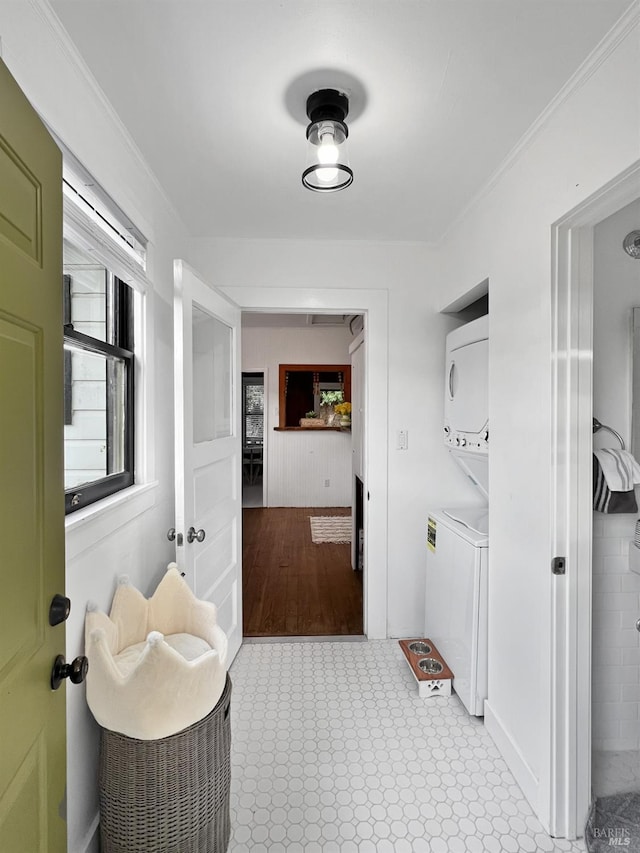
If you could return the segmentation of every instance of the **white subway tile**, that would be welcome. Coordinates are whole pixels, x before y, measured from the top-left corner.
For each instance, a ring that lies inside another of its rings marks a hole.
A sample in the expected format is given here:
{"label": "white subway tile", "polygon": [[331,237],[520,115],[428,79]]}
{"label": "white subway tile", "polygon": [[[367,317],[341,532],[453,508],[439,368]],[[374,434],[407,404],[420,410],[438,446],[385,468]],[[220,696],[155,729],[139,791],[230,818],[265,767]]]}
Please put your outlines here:
{"label": "white subway tile", "polygon": [[633,720],[621,720],[619,724],[620,726],[620,737],[624,738],[635,739],[637,744],[640,737],[640,720],[637,719]]}
{"label": "white subway tile", "polygon": [[599,739],[597,743],[594,741],[592,745],[593,748],[605,751],[625,751],[638,749],[637,741],[634,737],[628,738],[619,737],[614,739]]}
{"label": "white subway tile", "polygon": [[607,648],[635,648],[638,640],[636,629],[608,628],[599,628],[596,622],[594,613],[593,634],[593,647],[600,646]]}
{"label": "white subway tile", "polygon": [[604,574],[593,578],[594,605],[595,607],[595,593],[614,592],[618,592],[622,591],[622,575],[614,574]]}
{"label": "white subway tile", "polygon": [[620,737],[620,721],[604,713],[598,719],[594,713],[591,723],[591,736],[595,738],[611,739]]}
{"label": "white subway tile", "polygon": [[594,666],[619,666],[623,664],[623,654],[627,651],[620,648],[598,644],[594,644],[592,651],[592,660]]}
{"label": "white subway tile", "polygon": [[640,666],[640,646],[635,648],[628,648],[620,650],[622,657],[621,665],[630,666]]}
{"label": "white subway tile", "polygon": [[640,669],[638,666],[630,665],[624,665],[615,669],[616,672],[619,676],[619,683],[623,684],[635,684],[640,683]]}
{"label": "white subway tile", "polygon": [[623,702],[616,705],[618,712],[618,719],[623,720],[638,720],[640,716],[639,709],[639,702]]}
{"label": "white subway tile", "polygon": [[618,593],[609,592],[605,593],[596,593],[593,597],[594,609],[605,611],[610,611],[614,610],[623,612],[628,611],[638,611],[638,604],[637,595],[633,593]]}
{"label": "white subway tile", "polygon": [[621,554],[621,538],[602,538],[593,541],[593,546],[592,550],[593,556],[602,557]]}
{"label": "white subway tile", "polygon": [[622,687],[622,697],[623,701],[628,702],[640,702],[640,684],[623,684]]}
{"label": "white subway tile", "polygon": [[601,716],[596,715],[596,711],[595,707],[592,722],[592,737],[602,739],[615,739],[620,737],[620,720],[611,718],[602,707],[598,709],[602,712]]}
{"label": "white subway tile", "polygon": [[607,690],[609,685],[613,685],[633,683],[633,679],[624,678],[628,675],[625,668],[621,666],[613,667],[594,665],[592,668],[593,689],[595,695],[596,685],[600,695],[603,699],[607,697]]}
{"label": "white subway tile", "polygon": [[607,515],[604,521],[605,529],[605,537],[629,538],[634,535],[636,516],[626,513],[620,514]]}
{"label": "white subway tile", "polygon": [[621,576],[621,590],[627,592],[635,592],[640,596],[640,574],[630,571]]}
{"label": "white subway tile", "polygon": [[640,614],[637,606],[625,611],[621,612],[621,632],[625,633],[629,631],[633,639],[629,642],[623,645],[628,648],[637,646],[639,636],[636,627],[636,622]]}
{"label": "white subway tile", "polygon": [[[637,703],[607,702],[602,702],[597,704],[594,703],[593,712],[593,720],[600,722],[608,721],[609,722],[632,719],[637,719]],[[605,737],[608,735],[599,733],[599,736]]]}
{"label": "white subway tile", "polygon": [[595,715],[595,708],[605,703],[622,703],[623,699],[623,691],[624,687],[621,683],[604,684],[599,682],[593,677],[592,684],[592,703]]}
{"label": "white subway tile", "polygon": [[[599,634],[603,632],[615,631],[619,631],[622,626],[621,614],[616,611],[607,611],[594,609],[593,614],[593,630],[594,634]],[[615,645],[621,645],[616,642]]]}
{"label": "white subway tile", "polygon": [[626,573],[628,570],[628,555],[617,554],[619,555],[604,555],[603,562],[604,571],[608,573]]}

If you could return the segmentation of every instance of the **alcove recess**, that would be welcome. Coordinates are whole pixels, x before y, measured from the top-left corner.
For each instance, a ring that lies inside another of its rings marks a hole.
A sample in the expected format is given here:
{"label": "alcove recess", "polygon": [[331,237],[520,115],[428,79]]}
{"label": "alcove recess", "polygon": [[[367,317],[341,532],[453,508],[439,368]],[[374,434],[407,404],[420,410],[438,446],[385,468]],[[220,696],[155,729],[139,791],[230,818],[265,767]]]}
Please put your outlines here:
{"label": "alcove recess", "polygon": [[341,430],[339,426],[311,427],[300,427],[300,421],[309,411],[319,411],[319,394],[321,390],[343,390],[343,400],[351,401],[351,364],[280,364],[279,369],[279,426],[274,429],[282,431],[295,430]]}

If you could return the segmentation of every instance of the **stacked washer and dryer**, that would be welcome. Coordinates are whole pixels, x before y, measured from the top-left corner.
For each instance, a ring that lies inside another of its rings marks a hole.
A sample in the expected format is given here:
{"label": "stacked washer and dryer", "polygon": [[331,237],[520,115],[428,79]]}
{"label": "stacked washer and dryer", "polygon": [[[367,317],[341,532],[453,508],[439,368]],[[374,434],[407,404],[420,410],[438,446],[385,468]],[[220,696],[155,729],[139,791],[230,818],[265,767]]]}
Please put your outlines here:
{"label": "stacked washer and dryer", "polygon": [[456,329],[447,335],[444,420],[444,440],[452,457],[465,473],[483,500],[479,505],[439,509],[429,512],[427,536],[426,597],[425,636],[432,640],[453,672],[452,686],[469,713],[476,716],[484,716],[484,702],[487,697],[487,654],[488,501],[489,426],[488,421],[488,316],[484,316]]}

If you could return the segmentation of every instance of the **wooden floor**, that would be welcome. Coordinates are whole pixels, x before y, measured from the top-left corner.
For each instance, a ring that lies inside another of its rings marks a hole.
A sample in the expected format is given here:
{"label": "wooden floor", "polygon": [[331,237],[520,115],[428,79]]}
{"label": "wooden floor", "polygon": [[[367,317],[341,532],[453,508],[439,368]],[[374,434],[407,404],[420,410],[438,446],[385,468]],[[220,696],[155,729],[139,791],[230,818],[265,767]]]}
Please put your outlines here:
{"label": "wooden floor", "polygon": [[309,515],[349,515],[349,508],[249,508],[243,510],[243,631],[247,637],[284,636],[356,635],[363,634],[362,571],[352,571],[350,563],[350,544],[312,544]]}

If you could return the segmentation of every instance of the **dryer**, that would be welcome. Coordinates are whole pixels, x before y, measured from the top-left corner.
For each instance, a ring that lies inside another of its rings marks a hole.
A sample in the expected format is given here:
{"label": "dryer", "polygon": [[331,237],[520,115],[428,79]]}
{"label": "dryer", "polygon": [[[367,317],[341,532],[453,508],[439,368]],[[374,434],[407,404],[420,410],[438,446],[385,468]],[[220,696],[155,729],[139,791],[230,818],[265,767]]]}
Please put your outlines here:
{"label": "dryer", "polygon": [[488,502],[488,462],[489,440],[488,399],[488,367],[489,323],[488,314],[449,332],[446,339],[446,360],[444,410],[444,441],[452,456],[484,498]]}

